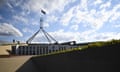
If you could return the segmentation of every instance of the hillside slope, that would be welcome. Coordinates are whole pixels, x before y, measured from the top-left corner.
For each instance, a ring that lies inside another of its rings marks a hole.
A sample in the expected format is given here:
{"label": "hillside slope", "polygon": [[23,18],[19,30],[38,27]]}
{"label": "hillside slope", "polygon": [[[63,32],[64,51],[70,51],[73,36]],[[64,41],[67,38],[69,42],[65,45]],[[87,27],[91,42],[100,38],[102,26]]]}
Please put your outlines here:
{"label": "hillside slope", "polygon": [[[79,51],[75,51],[64,53],[51,55],[45,56],[39,56],[33,57],[29,60],[22,66],[16,71],[18,72],[29,72],[27,71],[32,72],[120,72],[117,70],[119,70],[118,66],[120,65],[119,63],[120,59],[119,61],[120,54],[119,50],[120,46],[119,44],[115,45],[111,45],[113,46],[107,45],[109,46],[99,47],[89,48]],[[29,66],[34,66],[33,68],[35,69],[29,68]],[[32,64],[27,64],[31,62],[32,62]]]}

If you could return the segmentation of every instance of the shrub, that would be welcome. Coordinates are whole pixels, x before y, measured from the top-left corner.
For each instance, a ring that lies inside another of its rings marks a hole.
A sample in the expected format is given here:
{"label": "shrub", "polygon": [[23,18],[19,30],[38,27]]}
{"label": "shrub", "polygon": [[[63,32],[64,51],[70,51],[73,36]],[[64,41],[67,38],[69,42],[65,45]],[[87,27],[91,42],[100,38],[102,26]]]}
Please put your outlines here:
{"label": "shrub", "polygon": [[97,42],[89,44],[88,43],[88,47],[101,47],[105,46],[112,45],[120,44],[120,40],[116,40],[112,39],[114,40],[103,42]]}

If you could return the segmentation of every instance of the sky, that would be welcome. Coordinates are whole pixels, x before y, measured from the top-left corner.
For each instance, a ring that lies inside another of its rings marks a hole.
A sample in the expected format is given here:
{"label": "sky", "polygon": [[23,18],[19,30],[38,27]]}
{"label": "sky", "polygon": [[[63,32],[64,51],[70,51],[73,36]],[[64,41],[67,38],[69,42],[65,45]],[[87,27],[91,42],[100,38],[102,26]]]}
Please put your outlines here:
{"label": "sky", "polygon": [[[113,39],[120,39],[120,1],[118,0],[0,0],[0,41],[11,41],[14,39],[18,41],[24,42],[28,40],[35,32],[39,30],[40,22],[40,18],[41,16],[44,20],[43,23],[43,27],[45,31],[46,31],[59,42],[74,41],[78,42],[76,43],[88,42],[101,41],[105,41]],[[47,42],[47,41],[42,32],[40,32],[34,39],[32,42]],[[46,13],[46,15],[42,15],[40,10],[44,10]]]}

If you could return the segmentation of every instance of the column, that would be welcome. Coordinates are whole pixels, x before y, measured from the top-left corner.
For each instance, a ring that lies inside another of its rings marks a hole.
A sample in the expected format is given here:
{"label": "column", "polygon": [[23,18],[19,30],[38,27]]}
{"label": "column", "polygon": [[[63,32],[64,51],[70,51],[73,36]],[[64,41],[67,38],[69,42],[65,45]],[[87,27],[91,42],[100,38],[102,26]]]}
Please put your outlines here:
{"label": "column", "polygon": [[23,55],[25,55],[25,46],[21,46],[23,47]]}
{"label": "column", "polygon": [[31,55],[33,55],[33,46],[31,46]]}
{"label": "column", "polygon": [[40,47],[38,47],[38,56],[40,53]]}
{"label": "column", "polygon": [[43,54],[43,47],[41,47],[41,54]]}
{"label": "column", "polygon": [[22,55],[22,50],[21,46],[19,47],[20,51],[20,55]]}
{"label": "column", "polygon": [[36,45],[35,50],[35,55],[37,55],[38,54],[37,47]]}
{"label": "column", "polygon": [[32,53],[32,46],[30,46],[30,56]]}
{"label": "column", "polygon": [[27,53],[29,56],[30,52],[30,47],[28,45],[27,48],[28,53]]}
{"label": "column", "polygon": [[48,54],[48,45],[46,48],[46,54]]}
{"label": "column", "polygon": [[28,55],[28,47],[26,45],[26,55]]}
{"label": "column", "polygon": [[24,53],[23,48],[23,47],[21,45],[21,55],[23,55],[23,51]]}

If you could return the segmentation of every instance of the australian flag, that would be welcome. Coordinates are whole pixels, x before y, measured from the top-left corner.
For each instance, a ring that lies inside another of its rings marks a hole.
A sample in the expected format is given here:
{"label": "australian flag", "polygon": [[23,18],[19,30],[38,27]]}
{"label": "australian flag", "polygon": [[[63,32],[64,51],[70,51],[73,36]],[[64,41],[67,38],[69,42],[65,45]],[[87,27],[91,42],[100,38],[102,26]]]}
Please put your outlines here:
{"label": "australian flag", "polygon": [[45,14],[47,13],[43,10],[40,11],[44,14]]}

